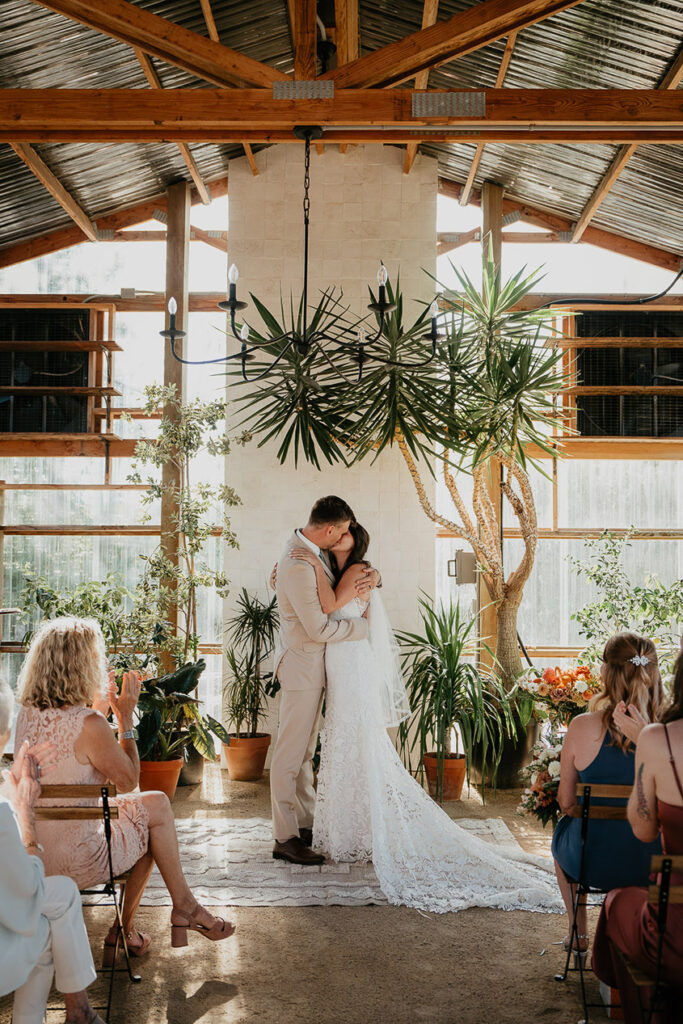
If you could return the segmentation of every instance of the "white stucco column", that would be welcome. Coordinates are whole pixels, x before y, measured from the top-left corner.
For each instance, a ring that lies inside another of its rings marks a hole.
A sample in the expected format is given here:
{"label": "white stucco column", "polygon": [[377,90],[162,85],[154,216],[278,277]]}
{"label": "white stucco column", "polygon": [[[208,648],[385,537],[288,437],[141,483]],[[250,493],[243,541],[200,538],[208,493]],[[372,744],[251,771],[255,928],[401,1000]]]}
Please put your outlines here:
{"label": "white stucco column", "polygon": [[[275,457],[276,442],[258,450],[255,443],[235,451],[226,460],[226,481],[235,488],[244,503],[231,514],[240,549],[226,552],[226,566],[234,596],[242,586],[266,596],[266,580],[292,529],[305,524],[311,506],[319,496],[335,493],[347,500],[372,537],[369,558],[382,571],[386,606],[396,629],[416,627],[418,591],[435,592],[435,528],[421,510],[411,480],[398,450],[385,453],[372,465],[369,459],[355,468],[325,467],[321,472],[306,464],[280,466]],[[415,300],[431,300],[435,285],[424,271],[436,272],[437,161],[419,155],[409,176],[402,173],[404,152],[398,148],[371,145],[355,147],[342,154],[333,146],[311,156],[310,300],[315,303],[321,289],[337,284],[354,314],[364,313],[369,301],[368,284],[376,291],[376,271],[383,260],[393,283],[400,271],[401,288],[407,300],[405,321],[410,324],[420,309]],[[301,290],[303,238],[302,211],[304,146],[292,145],[274,146],[256,155],[260,174],[254,178],[245,157],[231,161],[229,172],[229,262],[239,266],[239,296],[246,301],[251,290],[276,312],[282,295],[287,306],[291,292],[297,305]],[[254,324],[258,319],[253,306],[244,317]],[[275,721],[269,721],[265,729],[275,733]],[[224,614],[230,615],[232,600],[228,598]]]}

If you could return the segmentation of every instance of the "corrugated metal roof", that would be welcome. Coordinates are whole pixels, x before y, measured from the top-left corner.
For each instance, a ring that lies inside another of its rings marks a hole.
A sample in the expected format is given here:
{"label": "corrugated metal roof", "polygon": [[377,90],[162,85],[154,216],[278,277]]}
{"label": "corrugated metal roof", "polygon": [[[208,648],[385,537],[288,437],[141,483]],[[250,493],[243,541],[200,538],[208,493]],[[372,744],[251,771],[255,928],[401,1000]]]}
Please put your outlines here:
{"label": "corrugated metal roof", "polygon": [[[505,84],[516,88],[652,88],[661,80],[683,40],[683,0],[588,0],[519,33]],[[148,88],[133,49],[25,0],[4,0],[0,6],[0,88]],[[140,202],[189,174],[174,144],[43,144],[35,148],[91,217]],[[474,186],[487,179],[501,182],[511,196],[576,219],[612,159],[617,147],[602,145],[490,145],[486,147]],[[683,253],[683,157],[679,146],[641,146],[593,219],[596,226]],[[287,73],[294,69],[286,0],[211,0],[221,42]],[[69,218],[8,147],[0,146],[0,241],[5,244],[69,224]],[[361,53],[372,51],[420,28],[424,0],[364,0],[360,4]],[[495,81],[504,47],[504,39],[430,72],[430,88],[492,87]],[[207,32],[199,0],[138,0],[139,5],[205,36]],[[466,180],[474,145],[424,146],[424,151],[438,157],[442,175],[460,182]],[[223,176],[231,156],[241,154],[241,147],[199,143],[190,147],[206,181]],[[165,88],[205,88],[207,83],[161,61],[152,60]],[[475,5],[478,0],[440,0],[439,21]]]}

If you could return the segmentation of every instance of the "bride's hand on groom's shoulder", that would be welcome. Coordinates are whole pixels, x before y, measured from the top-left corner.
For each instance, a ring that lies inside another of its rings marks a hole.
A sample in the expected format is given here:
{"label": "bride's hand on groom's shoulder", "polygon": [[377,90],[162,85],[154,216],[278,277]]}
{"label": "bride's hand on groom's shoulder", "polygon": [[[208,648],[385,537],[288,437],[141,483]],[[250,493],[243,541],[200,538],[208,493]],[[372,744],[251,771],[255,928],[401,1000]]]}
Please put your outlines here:
{"label": "bride's hand on groom's shoulder", "polygon": [[358,597],[365,598],[380,584],[381,580],[380,572],[371,566],[368,566],[363,573],[358,579],[355,584]]}
{"label": "bride's hand on groom's shoulder", "polygon": [[269,585],[272,590],[276,590],[277,581],[277,577],[278,563],[276,562],[270,575],[269,580]]}
{"label": "bride's hand on groom's shoulder", "polygon": [[302,560],[307,562],[315,568],[319,565],[321,565],[320,559],[309,549],[304,547],[299,547],[291,549],[289,556],[296,560]]}

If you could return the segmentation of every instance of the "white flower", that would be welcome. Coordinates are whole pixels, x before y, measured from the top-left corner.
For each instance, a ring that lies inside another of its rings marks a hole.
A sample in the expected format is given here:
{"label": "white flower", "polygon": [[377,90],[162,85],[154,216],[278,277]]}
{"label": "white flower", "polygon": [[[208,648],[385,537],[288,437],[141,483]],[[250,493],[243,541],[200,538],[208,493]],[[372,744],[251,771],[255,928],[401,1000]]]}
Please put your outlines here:
{"label": "white flower", "polygon": [[558,778],[561,770],[559,761],[554,761],[549,764],[548,769],[551,778]]}
{"label": "white flower", "polygon": [[581,679],[577,679],[574,684],[574,689],[579,693],[583,693],[587,688],[588,690],[588,685],[585,680]]}
{"label": "white flower", "polygon": [[531,775],[530,780],[532,786],[536,784],[537,774],[535,773]]}
{"label": "white flower", "polygon": [[549,748],[549,753],[554,757],[560,757],[562,749],[562,744]]}

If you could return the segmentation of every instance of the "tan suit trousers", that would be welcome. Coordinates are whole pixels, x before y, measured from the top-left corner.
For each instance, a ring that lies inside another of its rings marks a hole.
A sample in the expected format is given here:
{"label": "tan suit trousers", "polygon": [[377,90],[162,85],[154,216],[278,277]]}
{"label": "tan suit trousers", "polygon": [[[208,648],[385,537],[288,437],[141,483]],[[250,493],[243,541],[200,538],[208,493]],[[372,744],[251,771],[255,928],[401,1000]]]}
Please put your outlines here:
{"label": "tan suit trousers", "polygon": [[321,725],[323,690],[300,690],[282,689],[280,707],[279,730],[271,764],[271,795],[274,839],[279,842],[284,842],[294,836],[298,836],[300,828],[312,829],[315,807],[314,774],[312,760],[314,756]]}

